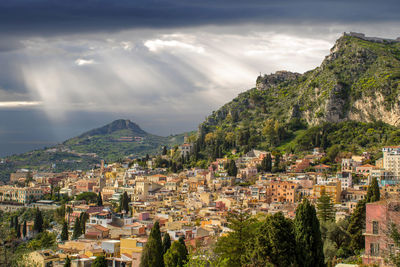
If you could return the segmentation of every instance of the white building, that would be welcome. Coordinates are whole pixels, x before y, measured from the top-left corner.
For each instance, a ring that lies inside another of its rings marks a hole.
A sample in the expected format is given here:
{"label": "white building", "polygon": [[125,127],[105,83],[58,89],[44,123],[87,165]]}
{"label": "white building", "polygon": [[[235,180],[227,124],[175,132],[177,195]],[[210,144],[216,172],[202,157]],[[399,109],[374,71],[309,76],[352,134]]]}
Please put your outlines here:
{"label": "white building", "polygon": [[393,179],[397,181],[400,177],[400,146],[387,146],[382,149],[383,155],[383,168],[387,171],[391,172],[393,175]]}

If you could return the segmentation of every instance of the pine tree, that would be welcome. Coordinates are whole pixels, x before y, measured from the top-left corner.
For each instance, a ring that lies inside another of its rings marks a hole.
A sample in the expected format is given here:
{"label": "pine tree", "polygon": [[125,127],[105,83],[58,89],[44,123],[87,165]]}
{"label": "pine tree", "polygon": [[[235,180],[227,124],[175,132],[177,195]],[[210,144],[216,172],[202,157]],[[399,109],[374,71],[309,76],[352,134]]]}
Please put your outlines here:
{"label": "pine tree", "polygon": [[302,203],[297,208],[294,222],[295,230],[296,252],[296,261],[299,266],[310,267],[314,267],[325,266],[324,260],[323,245],[320,229],[320,225],[318,220],[314,206],[305,198]]}
{"label": "pine tree", "polygon": [[163,237],[162,244],[163,249],[163,253],[164,255],[171,246],[171,242],[170,235],[167,233],[165,233]]}
{"label": "pine tree", "polygon": [[334,206],[329,195],[326,194],[325,190],[322,190],[321,195],[317,202],[317,207],[318,211],[317,213],[319,218],[322,222],[333,221],[335,218],[335,213]]}
{"label": "pine tree", "polygon": [[97,206],[103,206],[102,196],[100,191],[98,192],[97,201]]}
{"label": "pine tree", "polygon": [[256,235],[252,241],[248,243],[247,255],[246,256],[251,266],[269,266],[268,264],[273,264],[273,266],[292,266],[296,260],[295,252],[296,248],[293,223],[290,219],[285,218],[283,214],[281,212],[268,216],[261,224],[257,230]]}
{"label": "pine tree", "polygon": [[41,233],[43,230],[43,217],[41,211],[37,208],[35,213],[34,224],[34,228],[33,228],[36,233]]}
{"label": "pine tree", "polygon": [[149,237],[145,247],[142,253],[140,267],[162,267],[164,266],[163,257],[163,250],[160,231],[159,222],[157,221],[154,225],[152,229]]}
{"label": "pine tree", "polygon": [[228,234],[219,238],[214,251],[217,256],[222,260],[227,260],[227,266],[237,267],[242,266],[248,263],[244,256],[246,255],[246,245],[247,241],[251,239],[253,235],[253,229],[256,229],[255,221],[249,214],[241,209],[239,211],[235,212],[228,213],[227,219],[228,223],[228,227],[232,230]]}
{"label": "pine tree", "polygon": [[68,229],[68,225],[66,221],[64,219],[63,226],[61,236],[61,241],[67,241],[68,239],[68,234],[69,236]]}
{"label": "pine tree", "polygon": [[82,234],[81,230],[81,226],[80,221],[78,216],[75,221],[73,232],[72,240],[73,239],[78,239],[81,234]]}
{"label": "pine tree", "polygon": [[22,232],[24,238],[28,237],[27,236],[27,224],[26,220],[24,220]]}

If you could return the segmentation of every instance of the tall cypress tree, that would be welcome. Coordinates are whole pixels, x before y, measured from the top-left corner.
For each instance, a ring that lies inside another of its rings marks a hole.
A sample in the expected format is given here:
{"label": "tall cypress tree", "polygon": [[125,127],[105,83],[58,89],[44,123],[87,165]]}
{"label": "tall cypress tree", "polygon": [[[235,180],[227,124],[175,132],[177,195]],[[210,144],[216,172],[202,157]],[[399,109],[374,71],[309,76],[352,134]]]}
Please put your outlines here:
{"label": "tall cypress tree", "polygon": [[350,218],[350,222],[347,230],[351,237],[350,248],[353,252],[355,254],[359,251],[363,249],[365,245],[365,241],[364,237],[362,233],[364,228],[365,228],[366,214],[366,200],[360,200],[357,204],[357,205]]}
{"label": "tall cypress tree", "polygon": [[27,234],[27,224],[26,220],[24,220],[22,232],[24,238],[26,238]]}
{"label": "tall cypress tree", "polygon": [[237,173],[237,168],[236,164],[234,160],[231,160],[228,165],[228,167],[227,172],[229,176],[231,176],[236,177]]}
{"label": "tall cypress tree", "polygon": [[261,163],[262,170],[265,172],[271,172],[272,170],[272,160],[271,155],[269,152],[263,159]]}
{"label": "tall cypress tree", "polygon": [[39,233],[43,231],[43,217],[41,212],[38,207],[36,210],[34,222],[34,231],[37,233]]}
{"label": "tall cypress tree", "polygon": [[98,192],[97,201],[97,206],[103,206],[102,196],[100,191]]}
{"label": "tall cypress tree", "polygon": [[18,216],[15,216],[14,219],[14,228],[16,232],[18,227],[19,227],[19,223]]}
{"label": "tall cypress tree", "polygon": [[80,221],[78,216],[75,221],[73,232],[72,240],[73,239],[78,239],[81,234],[82,234],[81,230],[81,226]]}
{"label": "tall cypress tree", "polygon": [[61,241],[67,241],[68,239],[68,225],[66,221],[64,219],[63,226],[61,236]]}
{"label": "tall cypress tree", "polygon": [[164,255],[171,246],[171,242],[170,235],[167,233],[165,233],[163,237],[162,244],[163,249],[163,253]]}
{"label": "tall cypress tree", "polygon": [[126,191],[125,191],[123,195],[122,207],[123,211],[124,209],[127,215],[129,212],[129,204],[130,200],[128,195]]}
{"label": "tall cypress tree", "polygon": [[65,260],[64,267],[71,267],[71,260],[67,255],[67,258]]}
{"label": "tall cypress tree", "polygon": [[324,260],[323,245],[320,229],[320,225],[317,217],[315,208],[310,203],[307,199],[304,199],[302,203],[297,207],[294,223],[295,230],[296,252],[296,261],[299,266],[310,267],[316,267],[325,266]]}
{"label": "tall cypress tree", "polygon": [[376,177],[374,177],[371,182],[368,188],[366,199],[368,203],[371,202],[375,202],[380,200],[380,192],[378,182]]}
{"label": "tall cypress tree", "polygon": [[16,228],[16,236],[18,239],[21,238],[21,226],[19,223]]}
{"label": "tall cypress tree", "polygon": [[79,219],[80,224],[81,234],[85,234],[86,230],[86,223],[89,218],[88,214],[86,212],[82,212]]}
{"label": "tall cypress tree", "polygon": [[164,266],[163,257],[163,250],[161,238],[161,234],[158,220],[154,225],[152,229],[149,237],[145,247],[142,253],[140,267],[162,267]]}

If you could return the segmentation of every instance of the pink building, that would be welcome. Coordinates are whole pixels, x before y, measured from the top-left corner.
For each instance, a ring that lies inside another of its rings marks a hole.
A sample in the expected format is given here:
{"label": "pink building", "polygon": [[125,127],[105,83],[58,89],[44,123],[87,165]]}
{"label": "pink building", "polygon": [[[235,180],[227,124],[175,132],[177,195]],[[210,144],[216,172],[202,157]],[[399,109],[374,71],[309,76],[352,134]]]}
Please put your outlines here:
{"label": "pink building", "polygon": [[366,204],[366,220],[365,241],[365,252],[363,256],[363,263],[368,265],[371,264],[385,265],[384,259],[388,259],[390,254],[394,252],[395,246],[393,241],[390,237],[389,227],[393,224],[400,225],[400,200],[387,199],[376,202]]}
{"label": "pink building", "polygon": [[150,218],[150,214],[145,212],[144,213],[140,213],[139,216],[139,220],[148,220]]}

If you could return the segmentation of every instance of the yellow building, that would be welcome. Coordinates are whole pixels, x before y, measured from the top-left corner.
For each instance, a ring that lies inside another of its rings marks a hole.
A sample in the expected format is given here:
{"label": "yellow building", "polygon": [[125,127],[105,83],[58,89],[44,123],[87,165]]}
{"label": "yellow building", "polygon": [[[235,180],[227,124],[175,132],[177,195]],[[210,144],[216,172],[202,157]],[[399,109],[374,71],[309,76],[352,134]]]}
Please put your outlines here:
{"label": "yellow building", "polygon": [[325,191],[326,194],[330,196],[333,203],[337,204],[341,202],[341,182],[339,181],[335,182],[332,182],[325,185],[314,185],[313,188],[313,197],[318,199],[319,198],[320,198],[323,191]]}
{"label": "yellow building", "polygon": [[120,241],[120,253],[122,254],[126,253],[130,255],[132,255],[132,253],[141,253],[144,247],[147,242],[147,239],[141,238],[121,238]]}
{"label": "yellow building", "polygon": [[28,203],[37,200],[41,199],[43,195],[43,191],[39,188],[31,187],[24,187],[4,186],[0,186],[0,201],[12,201],[20,203]]}

